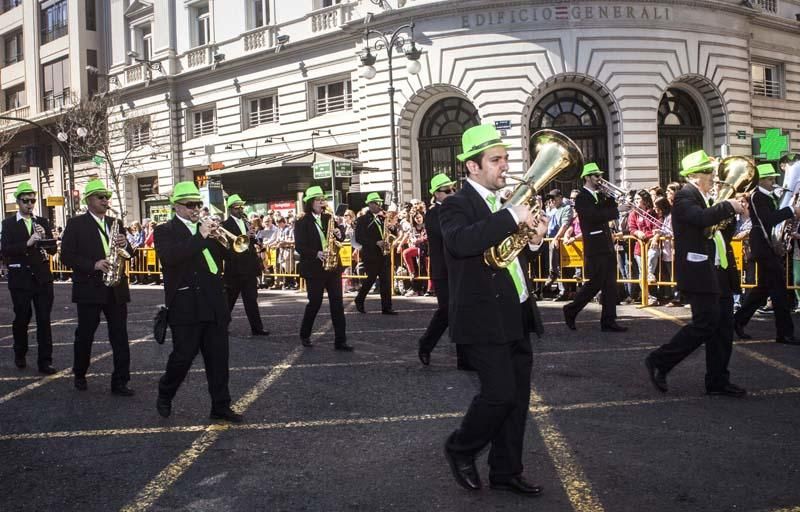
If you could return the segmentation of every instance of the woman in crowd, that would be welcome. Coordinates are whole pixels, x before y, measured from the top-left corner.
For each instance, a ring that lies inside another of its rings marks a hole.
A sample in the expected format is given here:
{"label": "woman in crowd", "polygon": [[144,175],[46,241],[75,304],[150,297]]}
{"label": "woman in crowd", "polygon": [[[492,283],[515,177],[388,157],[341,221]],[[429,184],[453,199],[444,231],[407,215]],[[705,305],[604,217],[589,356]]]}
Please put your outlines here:
{"label": "woman in crowd", "polygon": [[[646,272],[648,282],[656,282],[655,273],[655,258],[643,257],[642,248],[646,242],[652,238],[655,230],[659,227],[654,220],[655,218],[654,204],[650,195],[647,190],[640,190],[634,198],[634,205],[638,208],[631,211],[628,221],[628,226],[631,234],[641,242],[634,245],[634,258],[637,264],[639,275]],[[657,305],[657,299],[652,294],[648,298],[648,305]],[[641,214],[640,211],[644,211],[646,215]]]}

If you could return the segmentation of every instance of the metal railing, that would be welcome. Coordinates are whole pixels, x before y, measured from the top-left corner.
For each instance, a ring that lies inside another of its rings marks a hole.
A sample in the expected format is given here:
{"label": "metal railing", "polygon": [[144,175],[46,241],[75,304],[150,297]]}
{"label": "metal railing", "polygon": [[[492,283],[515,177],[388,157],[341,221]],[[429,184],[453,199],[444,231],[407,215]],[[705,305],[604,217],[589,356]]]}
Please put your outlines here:
{"label": "metal railing", "polygon": [[773,80],[753,80],[752,85],[752,95],[774,98],[780,98],[782,93],[781,82]]}

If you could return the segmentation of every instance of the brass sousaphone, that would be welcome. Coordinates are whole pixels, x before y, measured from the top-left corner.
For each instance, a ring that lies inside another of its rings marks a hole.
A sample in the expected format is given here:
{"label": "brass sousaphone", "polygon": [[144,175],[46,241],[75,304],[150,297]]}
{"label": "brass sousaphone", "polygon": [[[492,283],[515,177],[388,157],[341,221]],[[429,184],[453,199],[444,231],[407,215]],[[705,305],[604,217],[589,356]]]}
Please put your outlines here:
{"label": "brass sousaphone", "polygon": [[[716,205],[734,197],[738,193],[742,193],[754,189],[757,184],[757,172],[755,164],[751,158],[740,156],[729,156],[721,161],[718,166],[716,173],[716,178],[721,185],[717,193],[713,204]],[[734,215],[729,217],[717,224],[708,228],[705,234],[709,239],[714,237],[714,233],[727,227],[736,217]]]}

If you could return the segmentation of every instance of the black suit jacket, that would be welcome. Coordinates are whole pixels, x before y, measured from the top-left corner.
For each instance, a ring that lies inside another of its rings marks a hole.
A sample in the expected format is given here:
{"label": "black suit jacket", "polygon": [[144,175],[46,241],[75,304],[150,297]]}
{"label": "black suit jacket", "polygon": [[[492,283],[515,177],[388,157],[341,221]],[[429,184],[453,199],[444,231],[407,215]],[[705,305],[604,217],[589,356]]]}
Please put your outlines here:
{"label": "black suit jacket", "polygon": [[383,253],[382,249],[375,244],[383,239],[378,225],[385,229],[383,222],[383,217],[373,215],[370,211],[359,217],[356,223],[355,234],[356,241],[363,247],[360,251],[361,260],[363,261],[368,273],[379,272],[383,265],[386,257]]}
{"label": "black suit jacket", "polygon": [[[295,250],[300,254],[299,267],[299,272],[302,277],[306,279],[323,277],[325,274],[323,267],[322,261],[317,258],[317,253],[323,250],[322,244],[313,214],[307,213],[295,223],[294,233],[295,237]],[[322,231],[327,240],[328,232],[328,226],[331,216],[328,214],[322,214],[320,219]],[[340,236],[336,239],[341,242],[344,230],[341,226],[337,226],[340,231]],[[340,264],[335,271],[338,272],[343,272],[343,268]]]}
{"label": "black suit jacket", "polygon": [[[693,184],[689,183],[676,193],[672,213],[672,222],[675,244],[675,270],[678,289],[687,293],[716,294],[720,293],[715,265],[715,247],[713,239],[708,238],[705,229],[735,214],[732,206],[726,202],[709,207],[700,191]],[[733,261],[730,252],[729,265]]]}
{"label": "black suit jacket", "polygon": [[[764,238],[764,231],[769,235],[774,227],[783,220],[787,220],[792,218],[794,214],[792,208],[788,207],[777,209],[776,205],[772,198],[763,193],[760,189],[756,188],[750,196],[750,217],[752,224],[749,237],[751,259],[757,259],[774,258],[776,255],[771,246],[768,239]],[[763,231],[761,227],[763,222]]]}
{"label": "black suit jacket", "polygon": [[[0,245],[5,262],[8,269],[8,289],[24,289],[33,290],[38,285],[53,282],[53,277],[49,267],[49,260],[43,257],[40,250],[35,246],[28,247],[26,242],[30,239],[24,220],[16,220],[16,215],[2,220],[2,236],[0,240]],[[48,220],[44,218],[34,216],[34,222],[44,228],[47,238],[53,237]],[[46,251],[52,255],[57,251],[55,246]]]}
{"label": "black suit jacket", "polygon": [[156,226],[154,233],[154,245],[160,261],[164,280],[165,299],[169,312],[168,317],[171,325],[180,325],[201,322],[214,322],[225,325],[231,321],[223,281],[219,273],[213,275],[210,271],[202,250],[208,249],[220,270],[222,269],[223,254],[225,250],[219,243],[210,238],[203,238],[198,231],[193,236],[187,226],[176,216],[169,222]]}
{"label": "black suit jacket", "polygon": [[[93,216],[89,212],[69,219],[62,236],[61,253],[62,262],[72,269],[72,301],[76,303],[103,304],[107,302],[108,298],[107,288],[103,283],[103,275],[101,271],[94,269],[95,263],[107,257],[101,238],[100,228]],[[130,295],[127,279],[123,269],[123,276],[119,285],[113,287],[116,303],[130,302]],[[112,219],[107,216],[103,218],[107,228],[111,230]],[[125,235],[125,229],[120,221],[118,233]],[[127,243],[125,249],[132,254],[132,248]],[[114,243],[109,240],[109,246]]]}
{"label": "black suit jacket", "polygon": [[[258,276],[262,273],[262,263],[256,251],[256,239],[250,236],[250,245],[247,251],[241,253],[237,253],[232,250],[224,251],[224,279],[226,282],[241,278],[254,278]],[[247,234],[247,231],[242,233],[235,219],[229,216],[221,226],[235,235]],[[245,221],[245,228],[249,228],[249,223]]]}
{"label": "black suit jacket", "polygon": [[[451,341],[460,344],[478,344],[505,343],[523,338],[530,330],[534,330],[535,320],[531,308],[521,306],[513,280],[507,270],[496,270],[486,265],[482,256],[485,250],[499,243],[517,230],[518,226],[510,212],[504,209],[492,213],[484,200],[467,181],[459,192],[445,199],[439,211],[440,224],[445,248],[444,254],[449,278],[449,320]],[[527,257],[524,251],[520,256],[520,263],[523,269],[527,268]],[[530,307],[535,308],[535,302],[529,297]]]}
{"label": "black suit jacket", "polygon": [[440,215],[441,205],[437,204],[430,209],[425,216],[425,226],[428,239],[430,263],[430,277],[435,280],[448,278],[447,266],[444,257],[444,246],[440,221]]}
{"label": "black suit jacket", "polygon": [[575,209],[578,214],[582,235],[584,251],[584,258],[602,254],[614,254],[614,245],[609,222],[617,219],[620,213],[614,200],[598,192],[597,203],[594,197],[586,188],[582,188],[575,200]]}

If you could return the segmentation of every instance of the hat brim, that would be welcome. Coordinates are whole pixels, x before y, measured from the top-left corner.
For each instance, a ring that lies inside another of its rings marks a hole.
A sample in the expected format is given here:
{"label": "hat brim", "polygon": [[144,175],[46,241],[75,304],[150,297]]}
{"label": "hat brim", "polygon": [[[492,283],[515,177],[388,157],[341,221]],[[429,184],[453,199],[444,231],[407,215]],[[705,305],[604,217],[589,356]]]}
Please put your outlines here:
{"label": "hat brim", "polygon": [[313,199],[322,198],[325,196],[322,194],[315,194],[304,198],[304,202],[307,202]]}
{"label": "hat brim", "polygon": [[780,175],[780,173],[774,171],[767,174],[761,175],[759,175],[758,179],[781,176]]}
{"label": "hat brim", "polygon": [[202,196],[198,195],[184,195],[177,197],[172,197],[170,200],[171,204],[178,204],[182,202],[189,201],[203,201]]}
{"label": "hat brim", "polygon": [[498,142],[490,145],[469,151],[459,154],[456,158],[460,161],[464,162],[471,157],[484,151],[490,148],[495,147],[501,146],[506,148],[511,147],[511,143]]}
{"label": "hat brim", "polygon": [[94,195],[98,195],[100,194],[107,195],[111,195],[111,191],[106,189],[97,189],[85,194],[84,193],[83,199],[84,201],[90,197]]}
{"label": "hat brim", "polygon": [[245,206],[247,203],[244,201],[235,201],[227,205],[228,208],[230,208],[238,205]]}
{"label": "hat brim", "polygon": [[707,162],[707,163],[692,167],[689,168],[680,172],[680,175],[685,177],[696,173],[701,173],[710,169],[713,169],[715,163],[711,162]]}
{"label": "hat brim", "polygon": [[458,182],[454,181],[450,181],[448,182],[442,183],[436,186],[435,188],[431,188],[430,191],[431,194],[435,193],[439,189],[446,186],[452,186],[456,184]]}
{"label": "hat brim", "polygon": [[27,194],[32,194],[36,195],[36,191],[32,190],[22,190],[24,191],[15,192],[14,195],[15,199],[18,199],[20,195]]}
{"label": "hat brim", "polygon": [[580,175],[580,178],[582,178],[593,175],[602,175],[603,173],[604,172],[598,169],[588,171],[584,172]]}

